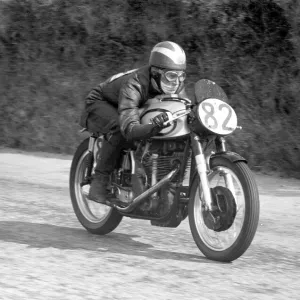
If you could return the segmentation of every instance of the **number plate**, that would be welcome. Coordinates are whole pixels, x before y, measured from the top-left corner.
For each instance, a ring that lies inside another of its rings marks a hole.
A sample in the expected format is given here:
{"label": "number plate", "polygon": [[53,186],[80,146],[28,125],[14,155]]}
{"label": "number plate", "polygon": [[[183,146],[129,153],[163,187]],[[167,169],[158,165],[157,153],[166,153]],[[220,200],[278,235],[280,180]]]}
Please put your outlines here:
{"label": "number plate", "polygon": [[201,102],[198,106],[198,112],[199,118],[205,128],[206,128],[210,131],[216,134],[223,135],[227,135],[232,133],[236,129],[237,125],[237,118],[236,114],[234,110],[230,105],[225,102],[218,99],[213,98],[209,98]]}

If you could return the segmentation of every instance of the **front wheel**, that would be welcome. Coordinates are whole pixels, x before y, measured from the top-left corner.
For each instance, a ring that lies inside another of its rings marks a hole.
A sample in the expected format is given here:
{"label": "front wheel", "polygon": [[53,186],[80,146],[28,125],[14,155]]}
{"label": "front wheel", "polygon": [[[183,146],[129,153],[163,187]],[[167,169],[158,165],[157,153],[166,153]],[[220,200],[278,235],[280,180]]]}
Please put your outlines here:
{"label": "front wheel", "polygon": [[69,184],[70,194],[73,208],[77,218],[84,228],[85,228],[90,232],[94,234],[103,235],[113,231],[118,226],[122,219],[122,215],[120,215],[116,209],[90,200],[87,197],[89,190],[89,184],[81,186],[81,184],[86,177],[87,171],[87,165],[88,157],[90,154],[88,150],[89,139],[85,139],[80,145],[75,153],[71,166]]}
{"label": "front wheel", "polygon": [[203,194],[199,176],[193,183],[191,189],[189,205],[189,221],[192,234],[195,242],[200,250],[207,258],[218,261],[229,262],[239,258],[247,249],[250,245],[254,237],[258,225],[259,217],[259,196],[257,186],[253,175],[246,163],[241,161],[235,162],[234,163],[223,157],[215,157],[211,163],[211,171],[208,177],[214,204],[217,209],[213,214],[207,211],[203,202]]}

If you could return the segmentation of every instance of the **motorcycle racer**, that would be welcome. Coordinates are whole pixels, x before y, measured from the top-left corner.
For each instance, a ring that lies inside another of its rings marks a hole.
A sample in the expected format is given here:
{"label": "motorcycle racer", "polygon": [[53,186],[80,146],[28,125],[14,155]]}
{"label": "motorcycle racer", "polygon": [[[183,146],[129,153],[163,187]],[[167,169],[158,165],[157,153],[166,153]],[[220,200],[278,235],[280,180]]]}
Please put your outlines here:
{"label": "motorcycle racer", "polygon": [[81,126],[87,128],[90,132],[102,134],[104,136],[101,153],[96,164],[95,173],[92,180],[88,198],[100,203],[105,203],[107,196],[107,186],[109,181],[109,177],[114,168],[115,164],[126,141],[146,139],[156,135],[163,127],[163,123],[169,119],[166,113],[161,113],[152,119],[152,124],[141,125],[138,109],[148,100],[162,94],[184,94],[184,81],[186,77],[186,56],[184,51],[178,44],[168,41],[164,41],[155,45],[151,51],[148,65],[132,70],[114,75],[98,85],[89,93],[85,100],[85,106],[80,121]]}

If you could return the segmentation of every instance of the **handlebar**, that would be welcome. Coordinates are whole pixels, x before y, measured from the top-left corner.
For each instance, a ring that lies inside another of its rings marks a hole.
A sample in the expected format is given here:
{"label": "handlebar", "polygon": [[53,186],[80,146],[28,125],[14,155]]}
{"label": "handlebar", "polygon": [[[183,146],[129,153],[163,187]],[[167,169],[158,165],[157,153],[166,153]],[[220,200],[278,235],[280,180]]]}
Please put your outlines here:
{"label": "handlebar", "polygon": [[169,120],[165,122],[164,121],[163,126],[167,126],[173,124],[171,123],[177,119],[189,114],[191,111],[189,108],[188,110],[184,110],[182,114],[182,111],[175,112],[174,114],[170,113],[171,112],[166,112],[166,115],[167,113],[169,119],[167,119]]}
{"label": "handlebar", "polygon": [[[182,109],[174,113],[168,112],[166,112],[166,113],[168,117],[168,121],[164,122],[162,126],[166,127],[172,124],[175,120],[180,118],[190,113],[191,112],[192,102],[190,99],[181,96],[177,94],[170,94],[166,95],[161,95],[154,97],[156,98],[149,99],[149,101],[154,101],[153,103],[165,102],[169,101],[180,102],[184,104],[186,109]],[[144,109],[140,109],[139,111],[140,115],[142,114],[143,110]],[[151,122],[148,124],[152,124]]]}

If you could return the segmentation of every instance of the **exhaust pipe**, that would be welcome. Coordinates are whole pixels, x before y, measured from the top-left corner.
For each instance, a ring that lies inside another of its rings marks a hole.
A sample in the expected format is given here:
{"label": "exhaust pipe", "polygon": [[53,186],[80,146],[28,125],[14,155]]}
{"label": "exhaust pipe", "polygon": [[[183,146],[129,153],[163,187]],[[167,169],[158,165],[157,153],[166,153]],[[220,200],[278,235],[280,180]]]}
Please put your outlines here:
{"label": "exhaust pipe", "polygon": [[179,166],[178,166],[168,174],[165,176],[157,183],[141,194],[134,199],[132,201],[129,206],[125,207],[121,207],[116,205],[114,206],[118,211],[127,213],[132,211],[135,208],[148,197],[159,190],[159,189],[170,181],[176,174],[179,170]]}

